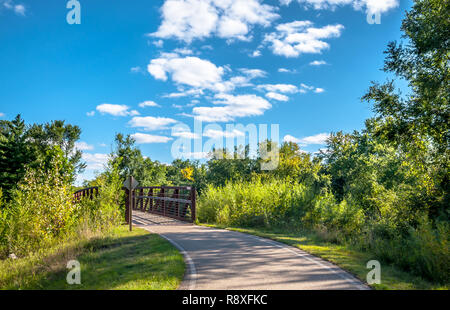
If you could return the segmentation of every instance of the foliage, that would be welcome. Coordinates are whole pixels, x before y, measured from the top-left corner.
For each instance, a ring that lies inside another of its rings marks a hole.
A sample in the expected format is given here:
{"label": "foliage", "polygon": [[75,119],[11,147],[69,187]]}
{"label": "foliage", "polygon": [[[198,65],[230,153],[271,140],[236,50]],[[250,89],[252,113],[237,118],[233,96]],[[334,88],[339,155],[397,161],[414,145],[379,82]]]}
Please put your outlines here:
{"label": "foliage", "polygon": [[118,186],[120,182],[117,171],[113,170],[106,173],[107,178],[105,184],[97,198],[91,201],[87,199],[78,204],[73,204],[72,188],[69,177],[61,171],[67,171],[67,166],[71,166],[61,149],[56,145],[51,152],[51,160],[47,163],[43,163],[39,169],[28,169],[23,180],[13,194],[11,199],[1,211],[0,216],[0,256],[4,257],[13,252],[16,256],[23,257],[33,252],[41,250],[54,243],[66,238],[74,238],[84,231],[107,230],[118,223],[119,215],[118,204],[120,192]]}
{"label": "foliage", "polygon": [[34,124],[28,127],[19,114],[13,121],[0,120],[0,187],[4,191],[6,199],[9,200],[12,192],[23,179],[27,168],[39,169],[43,163],[47,164],[51,161],[53,151],[55,146],[59,146],[68,162],[60,172],[72,181],[75,179],[75,174],[80,172],[84,169],[85,164],[81,162],[81,152],[75,149],[75,143],[80,137],[80,128],[77,126],[67,125],[62,121],[55,121],[45,124]]}

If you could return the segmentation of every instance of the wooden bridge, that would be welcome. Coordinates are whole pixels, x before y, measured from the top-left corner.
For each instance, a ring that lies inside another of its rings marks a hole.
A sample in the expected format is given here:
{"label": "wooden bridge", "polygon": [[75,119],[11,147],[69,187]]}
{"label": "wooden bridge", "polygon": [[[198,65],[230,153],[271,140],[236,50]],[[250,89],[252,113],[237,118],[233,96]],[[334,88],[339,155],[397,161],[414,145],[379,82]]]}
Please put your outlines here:
{"label": "wooden bridge", "polygon": [[[196,218],[196,191],[194,187],[154,186],[152,187],[138,187],[131,191],[131,204],[134,210],[151,213],[172,218],[183,221],[193,223]],[[129,222],[129,212],[128,208],[130,200],[130,190],[125,189],[126,197],[126,204],[127,208],[126,213],[126,221]]]}

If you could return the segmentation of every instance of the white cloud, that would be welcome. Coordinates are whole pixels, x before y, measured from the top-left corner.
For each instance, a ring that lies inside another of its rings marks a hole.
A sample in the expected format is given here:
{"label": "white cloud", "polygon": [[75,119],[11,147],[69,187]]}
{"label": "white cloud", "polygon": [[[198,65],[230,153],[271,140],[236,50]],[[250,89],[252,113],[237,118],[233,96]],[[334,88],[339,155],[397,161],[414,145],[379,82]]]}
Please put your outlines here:
{"label": "white cloud", "polygon": [[190,132],[191,131],[179,130],[174,130],[176,131],[172,132],[172,136],[179,137],[187,139],[198,139],[200,138],[198,134]]}
{"label": "white cloud", "polygon": [[240,71],[246,75],[249,79],[259,78],[263,78],[264,77],[267,75],[267,72],[263,70],[258,69],[254,69],[242,68],[238,70]]}
{"label": "white cloud", "polygon": [[81,141],[79,142],[75,142],[75,148],[81,151],[89,150],[93,150],[95,146],[87,144],[86,142]]}
{"label": "white cloud", "polygon": [[[159,58],[151,60],[148,66],[148,72],[156,79],[166,81],[170,78],[178,87],[179,92],[169,94],[164,96],[171,98],[181,97],[190,95],[197,96],[203,95],[203,90],[209,90],[218,93],[226,93],[231,91],[238,87],[246,87],[253,85],[249,82],[253,79],[267,76],[265,71],[258,69],[254,69],[242,68],[238,70],[241,75],[231,77],[227,80],[223,79],[225,74],[233,71],[227,66],[220,67],[207,60],[201,59],[197,57],[181,57],[175,53],[169,54],[162,54]],[[192,87],[185,91],[184,86]]]}
{"label": "white cloud", "polygon": [[96,108],[97,111],[103,114],[109,114],[115,116],[130,116],[139,115],[139,112],[135,110],[130,111],[128,106],[124,105],[118,105],[114,104],[104,103],[105,104],[98,105]]}
{"label": "white cloud", "polygon": [[290,135],[286,135],[283,139],[284,142],[291,142],[299,144],[303,146],[312,145],[322,145],[326,144],[326,142],[330,135],[329,133],[321,133],[319,134],[302,138],[296,138]]}
{"label": "white cloud", "polygon": [[109,158],[109,155],[107,154],[96,153],[96,154],[87,153],[83,153],[82,156],[83,161],[85,161],[87,165],[86,169],[89,170],[99,170],[103,169]]}
{"label": "white cloud", "polygon": [[295,73],[298,71],[291,69],[284,68],[280,68],[279,67],[278,72],[283,73]]}
{"label": "white cloud", "polygon": [[162,136],[154,135],[140,133],[136,133],[131,135],[131,137],[139,144],[143,144],[162,143],[166,143],[174,139],[171,139],[173,138]]}
{"label": "white cloud", "polygon": [[166,81],[169,74],[174,82],[178,84],[182,84],[198,88],[214,88],[214,85],[221,82],[224,72],[224,68],[218,67],[209,61],[201,59],[197,57],[189,57],[181,58],[176,55],[166,55],[160,58],[153,59],[148,66],[148,72],[156,79]]}
{"label": "white cloud", "polygon": [[284,142],[288,142],[299,143],[300,141],[300,140],[290,135],[286,135],[283,139]]}
{"label": "white cloud", "polygon": [[272,99],[279,101],[283,101],[285,102],[289,100],[289,97],[286,97],[288,96],[273,92],[270,92],[266,94],[266,96],[267,98]]}
{"label": "white cloud", "polygon": [[161,106],[156,103],[157,102],[151,101],[146,101],[139,103],[139,107],[143,108],[148,107],[159,107]]}
{"label": "white cloud", "polygon": [[157,117],[146,116],[148,117],[133,117],[130,121],[129,123],[131,127],[138,128],[142,128],[147,131],[150,131],[167,129],[167,126],[171,124],[177,123],[177,121],[173,119],[169,118]]}
{"label": "white cloud", "polygon": [[19,15],[25,16],[25,13],[26,9],[24,5],[20,4],[19,5],[15,5],[14,8],[14,12]]}
{"label": "white cloud", "polygon": [[154,43],[152,44],[159,48],[162,48],[164,44],[164,41],[162,40],[159,40],[151,42]]}
{"label": "white cloud", "polygon": [[322,61],[316,60],[309,63],[311,64],[309,65],[313,66],[317,66],[326,65],[327,63],[326,61],[320,60]]}
{"label": "white cloud", "polygon": [[260,50],[256,50],[252,52],[249,56],[254,58],[259,57],[263,54],[261,52]]}
{"label": "white cloud", "polygon": [[325,89],[317,87],[307,85],[303,83],[301,83],[300,86],[301,87],[300,92],[303,93],[307,93],[309,91],[313,91],[315,93],[321,93],[325,92]]}
{"label": "white cloud", "polygon": [[317,93],[322,93],[326,91],[322,88],[316,88],[314,92]]}
{"label": "white cloud", "polygon": [[236,129],[235,129],[232,131],[225,131],[219,130],[209,129],[204,132],[203,136],[215,139],[220,138],[232,138],[245,136],[245,133]]}
{"label": "white cloud", "polygon": [[[311,7],[317,10],[328,9],[334,10],[336,7],[346,5],[352,5],[356,11],[357,10],[365,9],[365,11],[372,14],[379,13],[384,13],[392,9],[396,8],[399,4],[399,0],[295,0],[299,3],[302,4],[306,7]],[[281,5],[288,5],[294,0],[280,0]]]}
{"label": "white cloud", "polygon": [[15,3],[11,0],[5,0],[4,2],[3,0],[3,5],[6,9],[14,11],[17,15],[25,16],[26,11],[26,7],[22,4],[13,4]]}
{"label": "white cloud", "polygon": [[264,41],[266,44],[270,44],[270,48],[274,54],[287,57],[297,57],[305,53],[317,54],[322,52],[324,50],[329,49],[329,44],[323,40],[326,39],[335,38],[340,36],[344,26],[339,24],[335,25],[328,25],[321,28],[317,28],[313,27],[313,23],[309,21],[296,21],[289,23],[281,24],[276,27],[277,32],[266,34]]}
{"label": "white cloud", "polygon": [[290,84],[262,84],[264,85],[259,85],[258,84],[257,89],[261,89],[265,90],[269,92],[275,92],[288,93],[293,94],[298,92],[298,87],[294,85]]}
{"label": "white cloud", "polygon": [[130,71],[133,73],[140,73],[142,72],[142,68],[139,66],[134,67],[130,68]]}
{"label": "white cloud", "polygon": [[257,116],[263,114],[266,110],[271,108],[271,104],[265,99],[255,95],[237,95],[237,96],[226,94],[219,94],[215,96],[216,100],[214,104],[222,106],[206,107],[195,107],[193,110],[193,116],[199,120],[207,122],[222,122],[231,121],[239,117]]}
{"label": "white cloud", "polygon": [[279,15],[275,13],[276,7],[264,4],[259,0],[166,0],[161,8],[162,22],[157,31],[148,35],[165,39],[169,38],[173,38],[184,41],[188,43],[195,39],[200,39],[209,37],[213,35],[228,39],[248,40],[252,27],[258,25],[265,27],[269,26]]}
{"label": "white cloud", "polygon": [[87,112],[86,115],[89,117],[91,117],[95,115],[95,111],[89,111],[91,112]]}
{"label": "white cloud", "polygon": [[166,95],[161,96],[164,98],[176,98],[190,96],[198,97],[201,95],[203,95],[203,90],[201,89],[190,89],[192,90],[183,91],[175,93],[171,93]]}
{"label": "white cloud", "polygon": [[175,53],[183,55],[191,55],[195,53],[190,49],[186,48],[177,48],[174,50],[174,54]]}

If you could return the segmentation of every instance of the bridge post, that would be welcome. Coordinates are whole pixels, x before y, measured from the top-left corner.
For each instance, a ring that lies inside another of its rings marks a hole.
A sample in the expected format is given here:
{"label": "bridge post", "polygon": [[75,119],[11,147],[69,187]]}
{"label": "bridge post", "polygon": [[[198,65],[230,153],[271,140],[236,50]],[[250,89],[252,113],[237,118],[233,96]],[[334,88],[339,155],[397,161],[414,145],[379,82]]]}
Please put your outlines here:
{"label": "bridge post", "polygon": [[128,225],[129,223],[129,215],[130,197],[130,191],[128,189],[124,188],[123,188],[125,192],[125,220]]}
{"label": "bridge post", "polygon": [[192,222],[194,223],[196,219],[196,190],[194,186],[192,187],[191,188],[191,210]]}

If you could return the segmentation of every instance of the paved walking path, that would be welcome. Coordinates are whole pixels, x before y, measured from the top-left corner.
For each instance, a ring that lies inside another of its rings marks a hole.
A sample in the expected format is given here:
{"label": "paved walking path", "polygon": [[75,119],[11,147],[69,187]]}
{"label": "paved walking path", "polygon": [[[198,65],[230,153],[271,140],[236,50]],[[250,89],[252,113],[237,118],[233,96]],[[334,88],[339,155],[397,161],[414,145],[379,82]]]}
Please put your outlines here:
{"label": "paved walking path", "polygon": [[242,233],[193,225],[147,213],[133,210],[133,223],[137,226],[158,234],[170,241],[181,251],[185,258],[187,269],[185,277],[180,289],[199,290],[205,289],[214,290],[287,290],[320,289],[335,289],[354,290],[369,289],[363,283],[345,271],[330,263],[309,254],[297,248],[289,246],[270,240]]}

